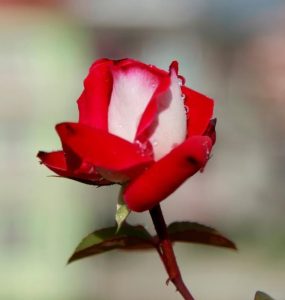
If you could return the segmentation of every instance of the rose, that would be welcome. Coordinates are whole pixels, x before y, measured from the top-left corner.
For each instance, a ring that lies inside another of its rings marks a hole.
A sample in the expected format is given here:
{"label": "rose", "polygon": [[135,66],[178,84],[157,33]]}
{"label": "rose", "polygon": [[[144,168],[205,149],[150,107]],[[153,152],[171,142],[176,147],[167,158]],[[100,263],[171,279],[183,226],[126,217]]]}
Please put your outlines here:
{"label": "rose", "polygon": [[78,123],[62,123],[55,126],[62,143],[63,151],[49,152],[39,152],[38,156],[43,164],[60,176],[99,186],[117,183],[123,185],[123,199],[131,210],[142,211],[150,209],[168,196],[175,190],[188,178],[203,168],[208,160],[212,146],[215,142],[215,120],[211,120],[213,109],[213,101],[207,97],[186,87],[184,78],[178,74],[178,63],[173,61],[168,72],[132,59],[125,59],[117,61],[102,59],[95,62],[91,67],[88,75],[84,82],[84,89],[78,101],[79,115]]}

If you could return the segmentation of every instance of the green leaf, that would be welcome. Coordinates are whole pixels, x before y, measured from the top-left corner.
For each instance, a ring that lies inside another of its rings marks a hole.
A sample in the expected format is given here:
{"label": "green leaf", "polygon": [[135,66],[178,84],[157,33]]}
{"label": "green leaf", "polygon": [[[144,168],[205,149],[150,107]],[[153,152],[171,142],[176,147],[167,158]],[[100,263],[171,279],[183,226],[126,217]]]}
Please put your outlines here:
{"label": "green leaf", "polygon": [[123,187],[122,187],[120,192],[118,201],[117,205],[116,216],[115,214],[115,219],[117,223],[117,232],[118,232],[123,224],[126,220],[130,213],[130,211],[126,204],[125,203],[123,199]]}
{"label": "green leaf", "polygon": [[196,243],[228,248],[237,249],[234,243],[216,230],[207,226],[192,222],[174,222],[168,226],[168,231],[170,239],[174,242],[181,242]]}
{"label": "green leaf", "polygon": [[274,300],[274,299],[270,297],[270,296],[263,292],[259,291],[257,291],[255,295],[255,296],[254,300]]}
{"label": "green leaf", "polygon": [[140,225],[133,226],[125,223],[120,228],[119,232],[117,232],[117,226],[115,226],[98,230],[90,234],[82,240],[78,246],[73,254],[68,261],[68,264],[76,260],[108,251],[115,249],[126,250],[138,250],[151,249],[156,248],[152,237],[144,227]]}

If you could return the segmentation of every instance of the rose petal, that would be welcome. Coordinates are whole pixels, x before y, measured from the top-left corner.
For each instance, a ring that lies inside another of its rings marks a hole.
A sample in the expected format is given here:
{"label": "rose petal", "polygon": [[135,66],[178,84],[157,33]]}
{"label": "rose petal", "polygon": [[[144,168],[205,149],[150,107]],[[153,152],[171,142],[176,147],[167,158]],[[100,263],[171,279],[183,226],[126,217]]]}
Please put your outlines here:
{"label": "rose petal", "polygon": [[107,130],[108,124],[108,109],[112,88],[113,83],[112,76],[110,68],[113,64],[112,60],[105,59],[101,59],[96,61],[90,68],[89,73],[84,82],[84,90],[77,102],[79,110],[79,122],[81,123],[95,128]]}
{"label": "rose petal", "polygon": [[153,146],[155,160],[158,160],[162,157],[168,153],[174,148],[185,140],[187,133],[187,120],[184,105],[181,94],[181,90],[178,78],[176,74],[175,69],[171,69],[171,83],[168,92],[162,95],[159,100],[160,107],[158,117],[158,122],[156,127],[153,133],[149,139]]}
{"label": "rose petal", "polygon": [[166,77],[166,73],[162,72],[153,71],[151,67],[135,61],[125,60],[122,62],[117,64],[112,68],[113,82],[113,89],[109,106],[108,117],[109,132],[127,140],[131,142],[135,140],[136,135],[140,121],[148,105],[157,89],[160,88],[161,77]]}
{"label": "rose petal", "polygon": [[182,92],[185,96],[185,105],[188,109],[188,125],[187,123],[188,131],[188,136],[198,135],[202,135],[205,131],[213,114],[214,101],[206,96],[188,88],[182,85]]}
{"label": "rose petal", "polygon": [[41,161],[41,163],[60,176],[64,177],[85,183],[100,186],[109,185],[113,183],[106,180],[98,173],[95,170],[92,166],[86,164],[82,164],[81,168],[76,171],[73,171],[67,167],[64,151],[56,151],[48,153],[46,152],[40,151],[37,156]]}
{"label": "rose petal", "polygon": [[167,197],[179,187],[186,179],[194,174],[199,170],[204,167],[208,159],[212,147],[212,143],[210,138],[206,136],[194,136],[187,139],[185,142],[174,149],[167,155],[154,164],[137,178],[135,179],[126,186],[124,193],[124,199],[130,209],[139,212],[151,209],[154,206]]}
{"label": "rose petal", "polygon": [[110,171],[119,172],[130,177],[137,175],[137,172],[140,172],[153,162],[151,153],[143,152],[143,149],[139,145],[130,143],[127,141],[102,130],[76,123],[61,123],[56,126],[56,129],[60,137],[63,144],[67,145],[70,149],[84,161],[90,163],[99,168]]}
{"label": "rose petal", "polygon": [[160,103],[165,95],[166,98],[169,90],[170,82],[170,77],[168,73],[165,72],[159,73],[159,70],[157,73],[160,79],[159,83],[142,116],[139,123],[137,130],[135,139],[144,142],[148,140],[151,135],[152,135],[156,128],[158,123],[157,116],[159,112],[160,107]]}
{"label": "rose petal", "polygon": [[63,151],[56,151],[48,153],[43,151],[39,151],[37,155],[37,156],[41,161],[41,162],[53,171],[60,175],[59,172],[66,172],[67,170],[67,166],[65,157]]}
{"label": "rose petal", "polygon": [[172,64],[171,62],[169,69],[169,73],[172,70],[174,70],[181,83],[181,85],[184,85],[186,81],[185,78],[178,73],[179,71],[179,65],[177,61],[172,61]]}

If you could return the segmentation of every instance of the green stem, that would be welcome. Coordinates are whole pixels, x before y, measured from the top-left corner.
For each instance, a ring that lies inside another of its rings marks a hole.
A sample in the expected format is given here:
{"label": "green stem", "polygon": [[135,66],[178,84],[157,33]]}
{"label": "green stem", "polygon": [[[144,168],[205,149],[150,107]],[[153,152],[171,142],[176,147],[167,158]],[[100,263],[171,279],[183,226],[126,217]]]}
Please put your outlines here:
{"label": "green stem", "polygon": [[159,245],[158,251],[163,262],[169,277],[168,281],[171,281],[175,286],[177,290],[182,296],[186,300],[195,300],[184,283],[178,266],[171,242],[168,235],[167,228],[161,209],[159,204],[150,210],[150,214],[159,239],[158,243]]}

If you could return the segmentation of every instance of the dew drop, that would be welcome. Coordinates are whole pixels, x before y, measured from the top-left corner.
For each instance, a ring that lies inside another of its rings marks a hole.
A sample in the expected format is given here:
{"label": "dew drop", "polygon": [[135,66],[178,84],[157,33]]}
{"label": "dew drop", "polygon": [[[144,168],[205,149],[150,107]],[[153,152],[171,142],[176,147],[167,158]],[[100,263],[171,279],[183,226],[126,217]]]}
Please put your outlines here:
{"label": "dew drop", "polygon": [[153,156],[153,149],[152,144],[148,141],[142,142],[138,140],[137,139],[134,143],[138,146],[138,153],[142,156],[146,157],[147,156],[151,156],[149,157]]}
{"label": "dew drop", "polygon": [[178,82],[181,87],[183,84],[183,80],[180,78],[178,78]]}
{"label": "dew drop", "polygon": [[145,143],[143,143],[138,140],[137,140],[134,142],[138,145],[139,149],[139,153],[143,156],[146,156],[147,154],[147,144]]}
{"label": "dew drop", "polygon": [[182,100],[184,101],[186,97],[185,94],[182,94],[181,97]]}
{"label": "dew drop", "polygon": [[158,144],[158,143],[155,139],[152,143],[152,144],[155,148]]}

